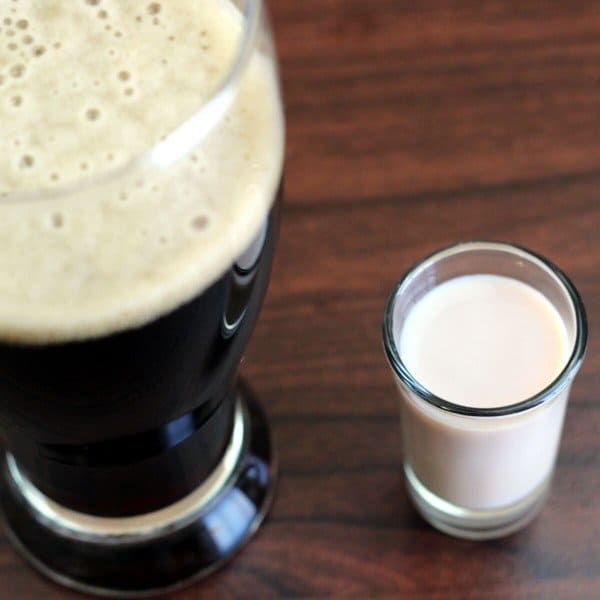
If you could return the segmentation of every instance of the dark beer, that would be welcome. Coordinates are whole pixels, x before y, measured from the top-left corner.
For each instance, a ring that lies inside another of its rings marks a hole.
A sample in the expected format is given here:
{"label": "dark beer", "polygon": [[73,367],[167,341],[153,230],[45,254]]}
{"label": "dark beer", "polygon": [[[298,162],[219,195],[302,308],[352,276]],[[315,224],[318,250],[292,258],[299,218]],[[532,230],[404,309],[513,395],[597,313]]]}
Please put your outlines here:
{"label": "dark beer", "polygon": [[234,386],[237,367],[257,317],[267,287],[274,246],[278,210],[274,208],[268,220],[264,244],[253,265],[235,265],[205,292],[172,312],[144,326],[105,337],[78,342],[37,346],[0,345],[0,414],[5,416],[0,425],[6,444],[26,476],[43,493],[63,505],[85,513],[108,516],[120,516],[150,512],[179,499],[196,487],[212,470],[221,457],[231,433],[235,395]]}

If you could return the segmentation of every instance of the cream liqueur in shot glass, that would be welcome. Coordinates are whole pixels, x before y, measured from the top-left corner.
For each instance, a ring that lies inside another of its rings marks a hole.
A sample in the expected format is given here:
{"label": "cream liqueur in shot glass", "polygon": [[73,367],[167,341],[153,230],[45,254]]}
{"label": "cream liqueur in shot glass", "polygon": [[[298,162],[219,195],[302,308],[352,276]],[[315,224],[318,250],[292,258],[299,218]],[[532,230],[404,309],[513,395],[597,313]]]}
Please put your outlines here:
{"label": "cream liqueur in shot glass", "polygon": [[440,530],[463,538],[484,539],[509,534],[529,522],[539,511],[548,492],[557,455],[571,383],[582,362],[588,335],[583,304],[573,285],[558,268],[545,259],[525,249],[506,243],[468,242],[443,249],[420,262],[403,277],[392,294],[385,311],[383,327],[384,345],[400,394],[405,476],[409,494],[423,517]]}

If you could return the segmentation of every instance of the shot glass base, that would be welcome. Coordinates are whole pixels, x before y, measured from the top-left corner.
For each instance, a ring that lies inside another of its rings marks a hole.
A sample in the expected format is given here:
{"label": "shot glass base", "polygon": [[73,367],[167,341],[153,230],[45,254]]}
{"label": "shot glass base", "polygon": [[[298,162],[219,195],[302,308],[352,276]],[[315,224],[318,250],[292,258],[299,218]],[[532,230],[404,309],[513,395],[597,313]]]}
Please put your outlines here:
{"label": "shot glass base", "polygon": [[510,505],[497,509],[476,510],[459,507],[439,497],[427,489],[417,477],[409,464],[405,462],[404,470],[407,489],[415,507],[422,517],[432,526],[442,532],[458,538],[477,540],[482,540],[498,538],[511,534],[522,528],[535,518],[545,503],[550,487],[551,477],[549,477],[531,493],[523,499]]}
{"label": "shot glass base", "polygon": [[231,442],[215,472],[194,491],[179,502],[150,514],[114,519],[99,518],[71,511],[54,503],[35,488],[20,472],[12,456],[6,453],[0,456],[0,508],[7,536],[18,551],[41,573],[59,584],[84,592],[111,597],[142,597],[178,588],[209,575],[233,557],[259,528],[271,505],[276,481],[276,464],[267,420],[258,403],[245,385],[239,391]]}

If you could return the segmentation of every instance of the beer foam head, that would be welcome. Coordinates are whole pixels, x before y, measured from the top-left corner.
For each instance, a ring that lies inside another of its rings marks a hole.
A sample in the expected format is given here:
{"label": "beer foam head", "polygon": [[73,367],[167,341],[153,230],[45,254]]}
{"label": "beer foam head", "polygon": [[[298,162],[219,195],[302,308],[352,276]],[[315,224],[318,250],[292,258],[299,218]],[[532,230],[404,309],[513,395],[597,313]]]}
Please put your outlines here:
{"label": "beer foam head", "polygon": [[281,173],[283,130],[275,67],[270,57],[254,49],[236,85],[222,88],[236,63],[244,33],[244,19],[230,0],[171,0],[164,2],[101,0],[17,0],[0,6],[0,136],[9,150],[0,154],[0,339],[36,343],[86,338],[138,326],[176,307],[214,282],[252,241],[269,211]]}

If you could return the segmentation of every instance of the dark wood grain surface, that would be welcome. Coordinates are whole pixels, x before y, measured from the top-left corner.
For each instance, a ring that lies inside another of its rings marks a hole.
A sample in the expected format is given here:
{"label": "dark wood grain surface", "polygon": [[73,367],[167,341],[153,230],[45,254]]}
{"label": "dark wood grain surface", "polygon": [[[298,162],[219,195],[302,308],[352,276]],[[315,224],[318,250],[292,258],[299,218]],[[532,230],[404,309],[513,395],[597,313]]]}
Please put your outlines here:
{"label": "dark wood grain surface", "polygon": [[[600,4],[586,1],[498,0],[271,0],[281,60],[288,116],[287,193],[277,259],[266,305],[243,366],[243,372],[261,396],[272,420],[280,456],[281,480],[271,517],[252,544],[228,567],[201,584],[170,596],[172,600],[299,597],[378,598],[600,598],[600,339],[596,333],[600,318]],[[380,322],[385,299],[395,280],[414,260],[444,244],[472,238],[514,241],[529,246],[558,263],[574,280],[586,303],[591,331],[588,356],[573,389],[552,495],[540,517],[524,531],[502,540],[477,544],[445,537],[424,524],[409,504],[400,472],[401,455],[394,387],[381,349]],[[81,597],[51,585],[24,565],[2,536],[0,540],[0,599],[54,599]]]}

